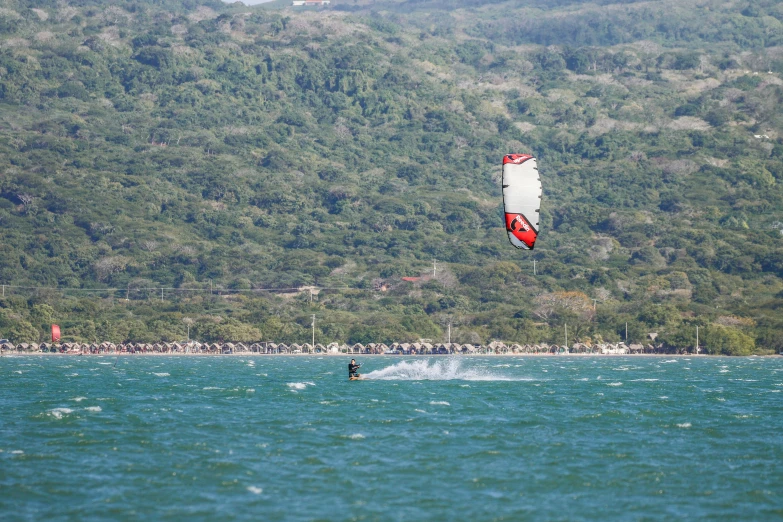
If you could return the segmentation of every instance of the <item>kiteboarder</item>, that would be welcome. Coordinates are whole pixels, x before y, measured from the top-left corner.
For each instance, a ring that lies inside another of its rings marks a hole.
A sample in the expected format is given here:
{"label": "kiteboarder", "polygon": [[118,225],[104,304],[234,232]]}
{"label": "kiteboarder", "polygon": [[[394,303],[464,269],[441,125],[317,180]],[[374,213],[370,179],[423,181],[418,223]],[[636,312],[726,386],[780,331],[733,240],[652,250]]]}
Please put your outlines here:
{"label": "kiteboarder", "polygon": [[356,364],[356,363],[355,359],[351,359],[351,361],[348,366],[349,374],[349,379],[359,379],[360,377],[360,373],[359,375],[358,370],[361,366],[361,364]]}

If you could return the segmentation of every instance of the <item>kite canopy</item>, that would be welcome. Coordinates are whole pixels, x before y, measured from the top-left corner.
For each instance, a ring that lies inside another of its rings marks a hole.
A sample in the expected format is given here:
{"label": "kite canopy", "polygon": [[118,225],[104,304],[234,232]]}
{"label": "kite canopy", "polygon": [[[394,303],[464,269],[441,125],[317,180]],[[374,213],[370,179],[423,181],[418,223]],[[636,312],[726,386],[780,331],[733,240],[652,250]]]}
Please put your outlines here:
{"label": "kite canopy", "polygon": [[503,157],[503,174],[502,179],[505,219],[509,240],[516,247],[522,249],[533,249],[539,230],[539,217],[542,194],[542,187],[535,157],[525,154],[508,154]]}

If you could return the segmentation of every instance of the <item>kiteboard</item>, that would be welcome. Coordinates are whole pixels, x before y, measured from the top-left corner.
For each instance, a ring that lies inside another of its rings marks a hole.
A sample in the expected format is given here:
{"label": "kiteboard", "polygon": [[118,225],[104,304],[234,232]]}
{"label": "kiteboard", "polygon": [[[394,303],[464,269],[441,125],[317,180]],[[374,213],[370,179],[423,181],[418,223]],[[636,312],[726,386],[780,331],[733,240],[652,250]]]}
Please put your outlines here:
{"label": "kiteboard", "polygon": [[360,380],[366,380],[363,376],[359,375],[358,377],[349,377],[350,382],[351,381]]}

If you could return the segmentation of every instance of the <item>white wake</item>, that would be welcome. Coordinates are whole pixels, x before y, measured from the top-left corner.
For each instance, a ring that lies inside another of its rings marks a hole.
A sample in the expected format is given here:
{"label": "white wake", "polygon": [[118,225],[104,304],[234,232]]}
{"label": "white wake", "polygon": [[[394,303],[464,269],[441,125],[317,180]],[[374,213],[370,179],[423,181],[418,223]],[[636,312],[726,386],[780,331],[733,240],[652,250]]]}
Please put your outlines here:
{"label": "white wake", "polygon": [[461,360],[454,358],[443,360],[438,360],[431,363],[425,359],[420,359],[409,361],[401,361],[391,366],[364,374],[363,377],[374,380],[452,380],[475,381],[520,381],[529,379],[510,377],[488,370],[463,368]]}

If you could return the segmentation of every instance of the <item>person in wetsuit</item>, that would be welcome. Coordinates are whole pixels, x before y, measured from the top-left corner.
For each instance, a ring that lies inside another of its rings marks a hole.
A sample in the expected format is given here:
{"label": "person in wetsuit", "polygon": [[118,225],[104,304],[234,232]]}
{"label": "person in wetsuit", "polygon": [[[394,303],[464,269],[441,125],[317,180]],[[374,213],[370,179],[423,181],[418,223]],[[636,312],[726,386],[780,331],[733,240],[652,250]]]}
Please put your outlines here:
{"label": "person in wetsuit", "polygon": [[351,359],[351,361],[348,366],[349,374],[349,378],[359,378],[360,376],[358,373],[358,369],[360,368],[361,364],[356,364],[356,363],[355,359]]}

